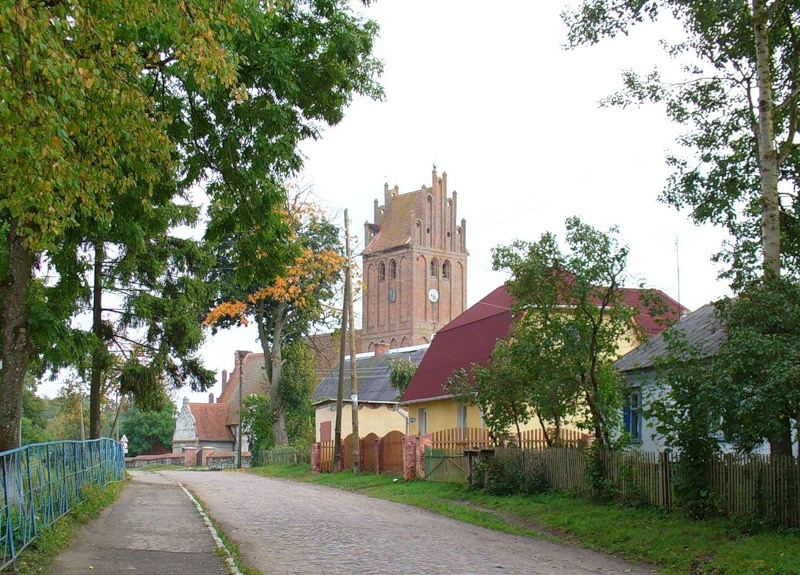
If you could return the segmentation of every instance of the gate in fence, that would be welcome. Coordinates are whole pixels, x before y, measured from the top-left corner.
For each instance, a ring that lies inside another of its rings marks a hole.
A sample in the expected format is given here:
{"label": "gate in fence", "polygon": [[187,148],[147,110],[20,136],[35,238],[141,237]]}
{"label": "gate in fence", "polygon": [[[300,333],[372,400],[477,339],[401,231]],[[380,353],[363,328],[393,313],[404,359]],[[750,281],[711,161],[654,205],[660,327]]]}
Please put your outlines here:
{"label": "gate in fence", "polygon": [[468,475],[468,462],[463,450],[449,450],[425,447],[425,479],[429,481],[466,483]]}
{"label": "gate in fence", "polygon": [[103,486],[122,478],[125,466],[121,444],[108,438],[86,441],[68,441],[34,444],[0,453],[0,463],[2,467],[2,490],[0,494],[0,570],[10,565],[24,548],[37,538],[43,529],[51,525],[82,500],[85,486]]}

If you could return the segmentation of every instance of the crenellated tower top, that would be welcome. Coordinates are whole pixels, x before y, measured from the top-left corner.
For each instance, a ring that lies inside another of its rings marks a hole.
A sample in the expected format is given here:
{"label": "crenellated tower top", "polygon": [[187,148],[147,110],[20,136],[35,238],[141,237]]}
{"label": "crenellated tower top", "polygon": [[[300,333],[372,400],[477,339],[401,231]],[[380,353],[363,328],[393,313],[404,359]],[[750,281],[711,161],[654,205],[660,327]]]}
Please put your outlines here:
{"label": "crenellated tower top", "polygon": [[365,287],[363,330],[364,346],[371,347],[382,340],[394,347],[429,342],[432,334],[462,312],[466,306],[466,220],[457,220],[457,193],[448,196],[446,171],[439,176],[434,165],[429,188],[424,183],[419,190],[401,194],[398,186],[384,185],[384,203],[374,202],[374,221],[365,223],[365,248],[363,252],[363,263]]}

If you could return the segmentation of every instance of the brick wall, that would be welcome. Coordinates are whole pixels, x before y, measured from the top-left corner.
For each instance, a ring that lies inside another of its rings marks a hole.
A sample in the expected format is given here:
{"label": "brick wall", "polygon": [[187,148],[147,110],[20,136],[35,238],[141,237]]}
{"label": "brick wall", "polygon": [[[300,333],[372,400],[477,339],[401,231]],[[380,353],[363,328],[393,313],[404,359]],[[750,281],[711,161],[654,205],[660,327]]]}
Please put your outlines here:
{"label": "brick wall", "polygon": [[162,455],[150,455],[125,458],[125,468],[142,468],[151,465],[185,465],[184,456],[182,455],[168,454]]}

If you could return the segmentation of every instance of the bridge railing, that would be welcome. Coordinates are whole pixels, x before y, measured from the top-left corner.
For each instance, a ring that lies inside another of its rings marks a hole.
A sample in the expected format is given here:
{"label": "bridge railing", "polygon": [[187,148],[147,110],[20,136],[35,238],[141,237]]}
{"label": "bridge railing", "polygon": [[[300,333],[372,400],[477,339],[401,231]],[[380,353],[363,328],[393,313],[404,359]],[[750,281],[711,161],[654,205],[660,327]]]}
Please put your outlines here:
{"label": "bridge railing", "polygon": [[0,453],[2,490],[0,494],[0,571],[12,563],[23,549],[37,538],[42,531],[68,512],[82,500],[85,486],[104,486],[123,477],[125,464],[121,444],[108,438],[86,441],[66,441],[32,444]]}

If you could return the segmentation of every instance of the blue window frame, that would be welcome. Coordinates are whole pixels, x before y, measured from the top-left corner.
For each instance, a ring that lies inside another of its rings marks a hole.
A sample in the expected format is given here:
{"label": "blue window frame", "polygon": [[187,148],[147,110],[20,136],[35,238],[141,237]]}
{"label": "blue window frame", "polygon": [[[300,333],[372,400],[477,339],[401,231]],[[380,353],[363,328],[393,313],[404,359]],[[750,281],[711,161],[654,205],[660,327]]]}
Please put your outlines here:
{"label": "blue window frame", "polygon": [[641,394],[639,389],[631,389],[627,399],[624,411],[624,420],[625,430],[628,434],[630,442],[641,442],[642,436],[642,417],[641,413],[642,409],[641,398]]}

